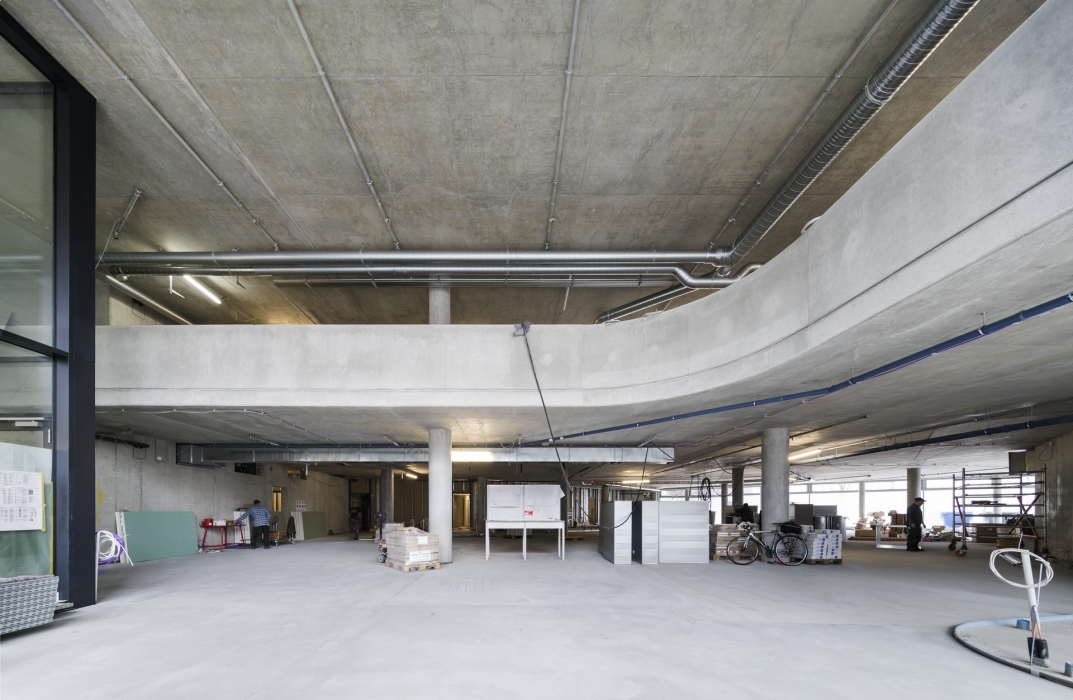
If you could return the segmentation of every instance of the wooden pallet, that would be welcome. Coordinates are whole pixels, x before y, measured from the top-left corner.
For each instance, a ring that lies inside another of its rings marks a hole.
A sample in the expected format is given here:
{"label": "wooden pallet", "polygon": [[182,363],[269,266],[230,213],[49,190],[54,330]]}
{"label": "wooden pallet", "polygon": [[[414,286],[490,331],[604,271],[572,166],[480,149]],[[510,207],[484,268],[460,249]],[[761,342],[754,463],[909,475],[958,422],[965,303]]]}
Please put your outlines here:
{"label": "wooden pallet", "polygon": [[436,570],[441,568],[440,562],[423,562],[407,564],[403,564],[387,560],[384,564],[396,570],[406,573],[417,571]]}
{"label": "wooden pallet", "polygon": [[839,559],[806,559],[804,563],[811,565],[841,565],[843,560]]}

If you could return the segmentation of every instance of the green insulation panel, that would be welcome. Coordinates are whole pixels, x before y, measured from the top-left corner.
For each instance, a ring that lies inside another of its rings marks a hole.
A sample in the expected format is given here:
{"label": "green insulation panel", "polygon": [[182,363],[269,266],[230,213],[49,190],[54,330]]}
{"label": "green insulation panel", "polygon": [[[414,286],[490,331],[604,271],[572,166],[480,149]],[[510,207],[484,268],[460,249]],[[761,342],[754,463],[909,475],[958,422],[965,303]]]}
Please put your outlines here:
{"label": "green insulation panel", "polygon": [[188,511],[178,512],[124,512],[124,518],[128,551],[131,561],[140,562],[196,554],[198,550],[197,532],[194,512]]}
{"label": "green insulation panel", "polygon": [[308,511],[303,513],[304,538],[308,540],[327,536],[326,512],[310,512]]}
{"label": "green insulation panel", "polygon": [[0,532],[0,578],[30,575],[53,575],[53,554],[52,550],[53,532],[53,509],[54,505],[53,486],[52,482],[45,482],[45,531],[8,531]]}

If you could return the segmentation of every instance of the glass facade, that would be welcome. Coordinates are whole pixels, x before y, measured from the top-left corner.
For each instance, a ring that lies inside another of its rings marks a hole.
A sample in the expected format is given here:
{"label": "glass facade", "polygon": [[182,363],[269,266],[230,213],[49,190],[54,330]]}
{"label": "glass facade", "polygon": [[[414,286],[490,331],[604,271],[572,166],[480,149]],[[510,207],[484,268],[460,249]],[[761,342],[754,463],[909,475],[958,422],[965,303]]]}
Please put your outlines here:
{"label": "glass facade", "polygon": [[0,471],[36,471],[45,475],[45,526],[42,530],[6,529],[0,533],[0,577],[52,574],[54,500],[53,496],[54,362],[50,348],[55,344],[54,203],[54,86],[6,41],[0,37],[0,332],[0,448]]}
{"label": "glass facade", "polygon": [[54,176],[53,137],[54,87],[4,40],[0,39],[0,328],[49,346],[53,345]]}

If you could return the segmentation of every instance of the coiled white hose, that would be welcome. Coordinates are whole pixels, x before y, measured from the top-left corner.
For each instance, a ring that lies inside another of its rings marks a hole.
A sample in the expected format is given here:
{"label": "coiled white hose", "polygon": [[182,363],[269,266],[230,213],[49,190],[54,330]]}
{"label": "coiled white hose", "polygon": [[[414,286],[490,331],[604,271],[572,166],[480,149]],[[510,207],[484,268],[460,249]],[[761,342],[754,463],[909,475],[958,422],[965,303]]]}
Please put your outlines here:
{"label": "coiled white hose", "polygon": [[[124,540],[118,534],[106,531],[97,531],[98,548],[97,557],[99,565],[103,565],[118,562],[126,552],[126,546]],[[132,567],[133,563],[128,556],[128,561]]]}
{"label": "coiled white hose", "polygon": [[[1009,585],[1021,588],[1034,588],[1038,590],[1049,583],[1054,577],[1053,567],[1043,558],[1033,553],[1014,548],[1012,549],[998,549],[992,552],[990,558],[990,568],[995,575]],[[1005,560],[1012,564],[1021,564],[1020,557],[1022,552],[1027,553],[1030,557],[1040,561],[1041,569],[1040,580],[1032,585],[1017,583],[1006,578],[996,569],[995,562],[997,558],[1001,556]],[[1014,552],[1018,556],[1017,560],[1012,559]]]}

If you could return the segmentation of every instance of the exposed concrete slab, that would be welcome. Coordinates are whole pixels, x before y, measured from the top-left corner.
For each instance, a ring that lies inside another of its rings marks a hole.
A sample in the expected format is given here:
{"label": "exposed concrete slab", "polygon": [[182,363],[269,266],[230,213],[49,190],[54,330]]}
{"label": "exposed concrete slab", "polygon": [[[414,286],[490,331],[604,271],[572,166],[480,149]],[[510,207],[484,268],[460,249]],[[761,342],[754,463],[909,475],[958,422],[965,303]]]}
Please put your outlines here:
{"label": "exposed concrete slab", "polygon": [[[638,249],[706,246],[858,40],[884,9],[887,0],[678,3],[585,1],[565,138],[554,247],[610,247]],[[410,248],[540,248],[546,223],[573,2],[526,2],[506,10],[479,2],[380,4],[304,0],[300,11],[402,242]],[[71,11],[286,249],[327,248],[391,246],[381,219],[362,182],[285,1],[107,1],[65,0]],[[115,207],[136,185],[146,192],[144,220],[135,215],[111,250],[150,250],[136,232],[170,250],[267,250],[267,243],[49,0],[4,0],[7,8],[100,99],[98,249],[103,247]],[[804,222],[822,213],[1041,3],[984,0],[870,126],[752,255],[767,261],[795,239]],[[929,4],[928,0],[901,0],[720,242],[731,241]],[[325,323],[407,323],[420,314],[421,299],[346,303],[348,297],[317,289],[304,295],[310,315]],[[233,289],[232,301],[260,323],[307,323],[276,290],[264,285]],[[472,290],[464,322],[514,322],[519,295],[498,289]],[[644,294],[593,290],[593,303],[546,316],[558,323],[588,323],[601,311]],[[178,313],[213,323],[236,323],[229,310],[170,298]],[[552,307],[544,290],[529,290],[526,309]]]}
{"label": "exposed concrete slab", "polygon": [[[711,697],[714,682],[728,695],[857,697],[862,687],[903,687],[910,667],[920,697],[1002,696],[1065,697],[1068,690],[995,663],[957,644],[949,630],[963,620],[1020,615],[1023,601],[989,573],[983,550],[958,560],[944,548],[919,554],[847,544],[844,566],[736,566],[726,563],[615,567],[598,555],[595,540],[568,543],[565,562],[556,559],[554,537],[538,533],[529,544],[529,561],[521,561],[519,541],[493,538],[493,557],[485,562],[480,539],[455,539],[455,562],[435,572],[402,574],[377,563],[372,543],[333,538],[263,551],[238,550],[108,569],[101,576],[99,605],[60,615],[52,625],[3,638],[5,697],[145,698],[154,697],[350,698],[358,687],[366,694],[428,693],[447,698],[549,697],[562,695]],[[793,662],[794,672],[742,673],[740,646]],[[1044,613],[1063,612],[1073,599],[1073,579],[1060,570]],[[102,677],[102,665],[122,672]]]}

